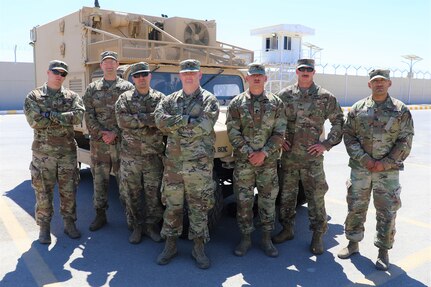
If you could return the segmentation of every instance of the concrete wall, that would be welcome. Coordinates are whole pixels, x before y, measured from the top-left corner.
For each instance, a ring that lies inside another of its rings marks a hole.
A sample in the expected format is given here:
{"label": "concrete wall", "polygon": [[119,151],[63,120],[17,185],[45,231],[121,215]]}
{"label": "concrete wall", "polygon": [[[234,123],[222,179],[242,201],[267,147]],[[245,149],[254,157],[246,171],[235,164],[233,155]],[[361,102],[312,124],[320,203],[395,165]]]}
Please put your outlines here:
{"label": "concrete wall", "polygon": [[[371,94],[371,91],[368,87],[369,76],[342,75],[324,74],[320,74],[316,73],[314,78],[316,83],[329,90],[336,96],[342,106],[349,106],[361,99]],[[411,79],[410,86],[410,100],[409,97],[409,78],[391,77],[392,85],[389,90],[389,94],[407,104],[431,104],[431,79]]]}
{"label": "concrete wall", "polygon": [[35,81],[34,64],[31,63],[0,62],[0,111],[7,110],[22,110],[25,97],[35,86]]}

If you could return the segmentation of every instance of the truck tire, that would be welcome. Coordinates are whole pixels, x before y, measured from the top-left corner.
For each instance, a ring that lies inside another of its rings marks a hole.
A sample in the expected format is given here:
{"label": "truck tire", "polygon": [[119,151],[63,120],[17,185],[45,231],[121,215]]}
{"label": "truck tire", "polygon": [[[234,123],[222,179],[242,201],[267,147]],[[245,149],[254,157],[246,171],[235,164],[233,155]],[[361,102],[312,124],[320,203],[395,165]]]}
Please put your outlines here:
{"label": "truck tire", "polygon": [[[210,230],[216,227],[222,216],[223,208],[223,192],[219,177],[215,171],[213,173],[213,179],[216,183],[214,193],[215,200],[213,208],[208,211],[208,226]],[[183,231],[181,237],[185,239],[189,237],[188,236],[189,228],[190,224],[188,216],[188,207],[186,202],[184,203],[183,224]]]}

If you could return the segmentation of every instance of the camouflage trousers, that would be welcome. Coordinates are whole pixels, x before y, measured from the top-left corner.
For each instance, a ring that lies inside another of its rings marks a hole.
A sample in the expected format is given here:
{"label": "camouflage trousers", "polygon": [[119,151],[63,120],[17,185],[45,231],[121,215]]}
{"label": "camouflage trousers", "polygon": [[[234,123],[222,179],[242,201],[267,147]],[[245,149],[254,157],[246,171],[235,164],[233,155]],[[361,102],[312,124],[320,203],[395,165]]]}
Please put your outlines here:
{"label": "camouflage trousers", "polygon": [[32,160],[30,167],[32,182],[32,187],[34,188],[36,200],[35,211],[35,218],[38,225],[45,223],[50,223],[53,215],[53,203],[54,188],[57,182],[60,198],[60,213],[64,219],[71,219],[76,222],[76,191],[79,181],[79,171],[77,165],[77,157],[76,152],[71,154],[63,154],[49,155],[33,151]]}
{"label": "camouflage trousers", "polygon": [[[108,189],[111,169],[116,178],[117,184],[119,184],[120,180],[119,168],[120,166],[119,150],[120,144],[110,145],[102,142],[91,140],[90,145],[91,159],[92,165],[91,169],[93,178],[93,187],[94,191],[93,198],[93,204],[95,209],[102,209],[106,210],[108,207]],[[124,207],[125,204],[125,198],[122,194],[120,189],[120,200]]]}
{"label": "camouflage trousers", "polygon": [[161,221],[163,214],[163,207],[161,203],[161,195],[160,191],[163,171],[163,165],[161,155],[156,154],[143,156],[132,155],[122,152],[121,157],[120,171],[121,177],[120,186],[121,194],[125,195],[126,205],[132,220],[132,224],[157,224]]}
{"label": "camouflage trousers", "polygon": [[215,183],[212,176],[213,172],[213,158],[202,158],[190,161],[174,161],[164,158],[164,170],[162,186],[162,202],[166,207],[163,217],[164,220],[161,234],[163,238],[170,236],[181,236],[183,228],[183,220],[184,202],[186,202],[188,209],[188,216],[190,224],[188,237],[190,240],[200,237],[204,238],[205,243],[209,241],[208,218],[208,212],[214,205],[214,197]]}
{"label": "camouflage trousers", "polygon": [[396,231],[395,226],[395,222],[397,211],[401,206],[401,201],[400,197],[401,189],[399,182],[399,171],[388,171],[372,173],[365,169],[360,168],[351,170],[351,175],[350,179],[347,183],[348,193],[347,192],[348,214],[345,223],[345,231],[347,239],[351,241],[358,242],[362,240],[364,236],[364,225],[372,191],[373,191],[373,200],[376,211],[376,234],[374,243],[376,247],[381,248],[388,249],[392,248]]}
{"label": "camouflage trousers", "polygon": [[279,220],[282,226],[293,226],[295,220],[297,200],[299,189],[299,182],[301,179],[308,206],[308,215],[310,223],[310,230],[323,233],[327,231],[327,216],[325,207],[324,196],[328,190],[328,186],[325,177],[322,161],[318,161],[309,165],[308,168],[298,169],[289,169],[289,166],[282,165],[282,185],[280,197]]}
{"label": "camouflage trousers", "polygon": [[256,167],[247,162],[241,161],[236,161],[233,176],[233,187],[237,205],[237,221],[241,234],[248,234],[255,230],[253,222],[254,188],[256,185],[258,192],[258,211],[262,230],[266,231],[270,231],[274,229],[275,213],[275,203],[279,190],[279,183],[277,171],[277,162],[265,162],[262,166]]}

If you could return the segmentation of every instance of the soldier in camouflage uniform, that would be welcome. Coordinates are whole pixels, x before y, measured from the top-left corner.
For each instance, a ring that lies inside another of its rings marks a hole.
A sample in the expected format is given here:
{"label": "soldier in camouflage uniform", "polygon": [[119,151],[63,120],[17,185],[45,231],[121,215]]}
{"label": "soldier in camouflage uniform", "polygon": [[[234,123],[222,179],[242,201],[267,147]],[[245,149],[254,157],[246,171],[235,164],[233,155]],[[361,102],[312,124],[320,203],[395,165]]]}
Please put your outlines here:
{"label": "soldier in camouflage uniform", "polygon": [[[310,228],[313,232],[310,251],[317,256],[324,252],[323,235],[327,230],[327,217],[325,206],[324,197],[328,189],[323,166],[323,153],[330,150],[334,146],[340,143],[342,138],[343,112],[336,98],[330,92],[315,84],[313,78],[315,72],[313,59],[298,59],[296,73],[298,79],[296,83],[282,90],[278,94],[285,104],[287,119],[286,140],[283,145],[282,164],[282,186],[280,200],[279,220],[283,228],[281,232],[273,238],[274,243],[281,243],[294,237],[294,221],[295,217],[298,191],[298,184],[301,180],[308,204],[308,212],[310,223]],[[324,128],[324,123],[328,118],[332,126],[326,138],[321,141],[320,137]]]}
{"label": "soldier in camouflage uniform", "polygon": [[47,72],[48,80],[44,85],[30,92],[25,99],[24,112],[29,125],[34,129],[34,138],[32,146],[32,161],[30,167],[32,182],[36,198],[35,214],[36,222],[40,227],[39,242],[45,244],[51,244],[50,225],[53,213],[53,197],[54,187],[57,182],[60,196],[60,211],[64,221],[64,232],[71,238],[75,239],[81,236],[75,225],[76,218],[76,191],[79,180],[79,171],[77,163],[77,144],[74,138],[73,125],[80,124],[83,118],[84,106],[81,97],[74,92],[62,86],[68,71],[68,65],[62,61],[54,60],[49,63],[49,68]]}
{"label": "soldier in camouflage uniform", "polygon": [[372,92],[370,96],[354,104],[348,114],[344,128],[344,142],[350,158],[351,175],[347,185],[348,190],[347,194],[348,214],[345,223],[345,231],[349,244],[339,252],[338,257],[342,259],[348,258],[352,255],[359,252],[359,242],[364,238],[364,224],[372,190],[376,210],[377,230],[374,243],[379,250],[376,266],[377,270],[387,270],[389,266],[388,250],[392,248],[395,234],[395,222],[397,211],[401,206],[399,176],[399,171],[403,169],[403,162],[410,153],[414,133],[413,120],[408,107],[398,100],[389,96],[388,90],[391,85],[390,74],[389,70],[376,69],[371,71],[368,86]]}
{"label": "soldier in camouflage uniform", "polygon": [[160,190],[163,171],[162,154],[165,148],[162,132],[155,127],[154,110],[158,103],[165,95],[155,90],[150,87],[151,75],[148,63],[141,62],[133,65],[130,74],[135,85],[135,89],[123,93],[116,102],[115,111],[118,125],[122,132],[120,156],[121,161],[120,168],[120,190],[126,197],[126,204],[132,219],[133,231],[128,242],[135,244],[140,243],[143,231],[156,242],[161,241],[159,224],[162,218],[163,212],[161,201]]}
{"label": "soldier in camouflage uniform", "polygon": [[167,264],[177,254],[176,239],[182,234],[183,218],[183,205],[186,200],[188,206],[190,226],[188,238],[194,241],[192,256],[196,259],[198,267],[204,269],[210,267],[210,261],[204,252],[204,243],[209,242],[208,221],[208,212],[214,205],[214,194],[215,184],[212,178],[215,136],[214,128],[219,112],[219,103],[214,95],[200,87],[200,80],[202,76],[200,69],[200,61],[191,59],[180,62],[180,79],[182,83],[182,89],[164,98],[158,105],[155,111],[156,124],[167,136],[167,143],[164,161],[164,168],[162,196],[162,201],[166,208],[163,217],[164,221],[161,234],[166,240],[165,250],[157,257],[157,263],[162,265]]}
{"label": "soldier in camouflage uniform", "polygon": [[[120,164],[119,153],[121,136],[121,132],[117,124],[115,116],[115,103],[120,95],[126,91],[133,89],[133,85],[129,82],[118,77],[117,70],[119,64],[117,60],[117,53],[110,51],[105,51],[100,55],[101,59],[100,66],[104,74],[103,78],[90,83],[86,90],[83,98],[86,110],[85,115],[85,122],[90,135],[90,149],[92,166],[91,167],[93,178],[94,191],[93,204],[96,211],[96,216],[89,228],[92,232],[101,228],[107,223],[106,214],[106,210],[108,207],[108,191],[110,172],[112,170],[119,184],[119,175],[118,173]],[[120,200],[125,206],[124,196],[120,194]]]}
{"label": "soldier in camouflage uniform", "polygon": [[229,139],[234,149],[235,165],[233,176],[233,187],[237,205],[237,219],[241,235],[241,241],[234,251],[236,256],[244,256],[251,246],[251,232],[254,231],[253,221],[254,187],[257,186],[258,192],[258,207],[262,232],[261,246],[267,256],[274,257],[278,256],[278,251],[273,244],[271,238],[271,232],[274,228],[275,212],[275,203],[279,190],[277,167],[277,161],[280,157],[286,126],[286,120],[283,102],[275,95],[264,90],[264,86],[267,78],[263,64],[254,63],[249,65],[246,81],[249,85],[249,89],[241,94],[237,95],[229,104],[226,123]]}

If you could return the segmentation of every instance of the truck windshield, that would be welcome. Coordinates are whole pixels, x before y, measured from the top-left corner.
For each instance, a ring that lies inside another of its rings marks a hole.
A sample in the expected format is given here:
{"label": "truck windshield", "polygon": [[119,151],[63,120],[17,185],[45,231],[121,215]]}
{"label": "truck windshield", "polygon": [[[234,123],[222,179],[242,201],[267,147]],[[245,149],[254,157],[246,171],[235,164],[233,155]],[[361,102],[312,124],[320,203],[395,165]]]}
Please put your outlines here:
{"label": "truck windshield", "polygon": [[[201,84],[208,82],[204,88],[215,95],[219,101],[221,105],[228,105],[229,101],[236,95],[243,92],[244,88],[243,83],[241,77],[237,75],[209,74],[202,74]],[[152,73],[151,86],[155,89],[167,95],[172,93],[181,89],[181,82],[179,78],[179,73],[158,72],[156,71]],[[209,81],[207,80],[212,79]]]}

